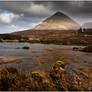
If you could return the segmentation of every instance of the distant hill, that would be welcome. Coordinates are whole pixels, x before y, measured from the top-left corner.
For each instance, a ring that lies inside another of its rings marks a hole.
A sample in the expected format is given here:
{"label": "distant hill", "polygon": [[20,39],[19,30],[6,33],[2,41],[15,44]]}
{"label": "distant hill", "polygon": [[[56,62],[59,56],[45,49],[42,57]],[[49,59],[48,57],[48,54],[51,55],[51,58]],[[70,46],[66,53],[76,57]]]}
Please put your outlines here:
{"label": "distant hill", "polygon": [[25,36],[26,34],[26,36],[31,35],[45,35],[51,33],[55,34],[56,33],[73,33],[77,31],[80,27],[81,26],[72,19],[66,15],[60,12],[56,12],[55,14],[49,17],[41,23],[36,26],[32,29],[22,31],[18,32],[14,32],[13,34],[21,35]]}
{"label": "distant hill", "polygon": [[84,23],[82,26],[84,33],[88,34],[92,34],[92,22],[86,22],[88,23]]}
{"label": "distant hill", "polygon": [[81,26],[84,28],[88,29],[92,29],[92,22],[88,22],[86,23],[85,23]]}

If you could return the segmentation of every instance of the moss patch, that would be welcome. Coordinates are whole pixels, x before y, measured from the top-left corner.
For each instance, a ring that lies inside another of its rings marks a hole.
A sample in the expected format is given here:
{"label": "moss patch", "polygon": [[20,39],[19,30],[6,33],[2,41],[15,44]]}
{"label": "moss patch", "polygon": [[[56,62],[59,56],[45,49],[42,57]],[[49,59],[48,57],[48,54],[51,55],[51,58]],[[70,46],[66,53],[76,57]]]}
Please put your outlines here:
{"label": "moss patch", "polygon": [[64,68],[65,64],[63,61],[56,61],[56,63],[54,64],[52,64],[53,69],[59,68],[60,67]]}
{"label": "moss patch", "polygon": [[35,72],[31,72],[31,77],[35,80],[39,82],[43,81],[42,80],[42,79],[39,73]]}

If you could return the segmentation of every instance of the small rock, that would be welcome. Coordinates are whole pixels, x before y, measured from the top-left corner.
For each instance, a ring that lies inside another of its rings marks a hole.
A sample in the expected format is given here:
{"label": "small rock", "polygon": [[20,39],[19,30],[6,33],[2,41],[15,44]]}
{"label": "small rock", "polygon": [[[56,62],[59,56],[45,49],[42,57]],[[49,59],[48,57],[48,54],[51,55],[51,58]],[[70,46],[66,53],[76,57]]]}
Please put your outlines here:
{"label": "small rock", "polygon": [[55,49],[51,48],[48,48],[48,51],[53,51]]}

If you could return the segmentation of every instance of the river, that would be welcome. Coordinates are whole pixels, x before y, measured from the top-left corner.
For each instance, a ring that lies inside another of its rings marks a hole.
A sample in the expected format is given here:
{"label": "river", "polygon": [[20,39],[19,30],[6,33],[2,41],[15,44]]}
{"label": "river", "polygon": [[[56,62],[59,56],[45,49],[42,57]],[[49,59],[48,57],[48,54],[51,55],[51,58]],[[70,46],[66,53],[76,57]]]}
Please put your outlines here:
{"label": "river", "polygon": [[[0,68],[5,67],[15,67],[20,70],[19,71],[23,72],[38,71],[47,71],[51,69],[51,65],[58,60],[61,60],[65,62],[70,63],[71,66],[77,69],[83,68],[85,67],[92,68],[92,53],[88,53],[77,51],[73,51],[72,48],[75,47],[75,46],[67,45],[63,45],[47,44],[42,44],[34,43],[36,44],[30,43],[10,43],[4,42],[6,43],[0,43],[0,59],[1,61],[6,60],[13,60],[17,59],[16,61],[20,60],[22,62],[18,62],[2,63],[0,64]],[[26,46],[30,47],[30,49],[22,49],[22,47],[23,47]],[[81,46],[76,46],[77,47],[83,47]]]}

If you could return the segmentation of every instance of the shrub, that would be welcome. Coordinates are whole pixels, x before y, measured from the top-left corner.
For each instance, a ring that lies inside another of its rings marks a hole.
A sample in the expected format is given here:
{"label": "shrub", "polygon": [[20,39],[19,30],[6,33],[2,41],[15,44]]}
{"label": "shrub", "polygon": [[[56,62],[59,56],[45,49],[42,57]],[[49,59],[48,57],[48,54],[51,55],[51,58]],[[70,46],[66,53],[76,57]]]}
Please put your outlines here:
{"label": "shrub", "polygon": [[18,73],[18,70],[16,68],[10,67],[8,68],[3,68],[0,72],[2,74],[6,74],[10,73],[14,74]]}
{"label": "shrub", "polygon": [[25,47],[22,47],[22,49],[29,49],[31,48],[27,46],[23,46]]}
{"label": "shrub", "polygon": [[56,63],[52,65],[53,69],[60,68],[58,67],[64,68],[65,64],[63,61],[56,61]]}
{"label": "shrub", "polygon": [[42,78],[39,73],[35,72],[31,72],[31,77],[35,80],[39,82],[43,81],[42,80]]}
{"label": "shrub", "polygon": [[10,89],[9,88],[13,85],[11,84],[14,84],[16,83],[16,76],[18,72],[17,69],[13,68],[2,68],[4,69],[0,70],[0,90],[6,91]]}
{"label": "shrub", "polygon": [[28,90],[29,84],[27,81],[28,80],[28,76],[27,78],[26,75],[27,74],[19,73],[16,68],[15,68],[9,67],[11,68],[5,68],[1,70],[0,71],[0,90],[7,91],[11,90],[16,91],[16,90],[20,91],[18,90],[22,91],[25,90],[23,91]]}

